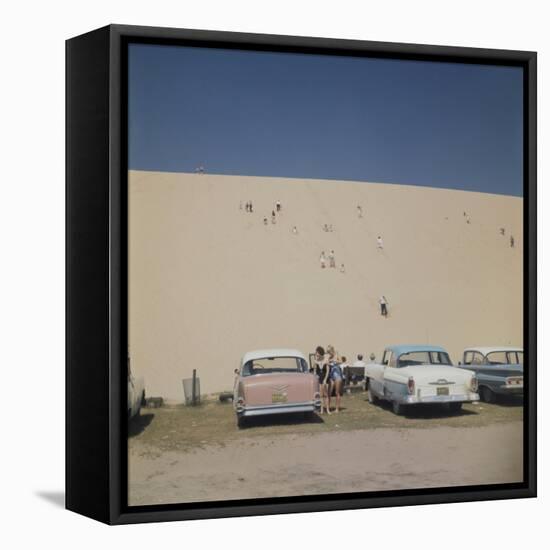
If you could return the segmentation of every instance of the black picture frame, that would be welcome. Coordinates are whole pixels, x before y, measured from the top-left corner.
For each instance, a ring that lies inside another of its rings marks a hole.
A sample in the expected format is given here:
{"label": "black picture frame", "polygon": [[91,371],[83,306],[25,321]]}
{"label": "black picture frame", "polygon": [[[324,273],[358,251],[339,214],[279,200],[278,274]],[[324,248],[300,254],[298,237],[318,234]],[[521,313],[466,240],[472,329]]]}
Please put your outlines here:
{"label": "black picture frame", "polygon": [[[535,52],[405,44],[115,25],[110,25],[66,41],[66,508],[109,524],[116,524],[395,506],[532,497],[536,496],[536,363],[536,283],[537,57]],[[198,45],[202,47],[310,53],[517,66],[524,70],[524,343],[525,347],[524,482],[515,484],[276,498],[208,503],[129,507],[126,503],[127,485],[126,346],[127,340],[126,252],[127,228],[126,196],[127,184],[127,45],[135,43]]]}

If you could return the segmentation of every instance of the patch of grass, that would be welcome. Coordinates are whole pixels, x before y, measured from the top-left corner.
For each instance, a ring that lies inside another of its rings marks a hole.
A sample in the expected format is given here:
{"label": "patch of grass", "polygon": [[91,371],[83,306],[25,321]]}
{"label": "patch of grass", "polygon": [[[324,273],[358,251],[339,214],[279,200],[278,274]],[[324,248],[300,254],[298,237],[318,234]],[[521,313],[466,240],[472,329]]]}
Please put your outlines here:
{"label": "patch of grass", "polygon": [[466,404],[460,413],[451,413],[439,406],[412,407],[402,416],[395,416],[389,404],[369,405],[365,393],[353,393],[342,398],[342,409],[339,414],[325,415],[314,415],[311,419],[299,414],[252,418],[246,428],[238,429],[234,412],[230,403],[207,401],[196,407],[187,407],[143,409],[141,414],[147,418],[147,424],[138,430],[130,430],[129,445],[139,442],[148,448],[147,453],[158,451],[187,451],[212,445],[223,445],[230,441],[246,438],[269,438],[282,435],[312,435],[317,433],[386,428],[395,429],[449,427],[477,427],[523,420],[523,404],[521,399],[509,399],[496,404]]}

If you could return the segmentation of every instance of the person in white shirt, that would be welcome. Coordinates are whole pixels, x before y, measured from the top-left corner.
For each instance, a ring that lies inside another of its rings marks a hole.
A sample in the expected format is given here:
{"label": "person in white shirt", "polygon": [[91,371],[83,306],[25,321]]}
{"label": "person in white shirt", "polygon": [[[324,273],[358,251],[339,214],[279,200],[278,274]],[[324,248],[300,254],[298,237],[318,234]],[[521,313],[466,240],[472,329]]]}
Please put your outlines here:
{"label": "person in white shirt", "polygon": [[379,237],[378,235],[377,240],[377,248],[379,249],[383,249],[383,241],[380,235]]}
{"label": "person in white shirt", "polygon": [[332,250],[329,255],[329,263],[331,268],[335,268],[336,266],[335,259],[335,255],[334,250]]}
{"label": "person in white shirt", "polygon": [[326,267],[326,259],[325,252],[323,251],[320,256],[320,264],[323,269]]}

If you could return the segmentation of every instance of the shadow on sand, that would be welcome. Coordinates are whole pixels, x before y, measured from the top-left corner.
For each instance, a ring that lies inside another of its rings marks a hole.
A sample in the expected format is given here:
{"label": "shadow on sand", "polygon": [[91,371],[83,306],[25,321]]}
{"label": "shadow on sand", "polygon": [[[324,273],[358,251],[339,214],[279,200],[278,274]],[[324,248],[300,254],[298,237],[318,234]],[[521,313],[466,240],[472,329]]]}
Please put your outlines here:
{"label": "shadow on sand", "polygon": [[250,428],[272,426],[286,426],[302,424],[323,424],[324,420],[316,413],[295,413],[293,414],[265,415],[266,416],[250,417],[246,418],[243,428]]}
{"label": "shadow on sand", "polygon": [[502,395],[504,396],[498,395],[496,400],[493,404],[502,406],[507,407],[520,407],[524,405],[523,396],[521,395]]}
{"label": "shadow on sand", "polygon": [[[429,419],[445,417],[459,417],[476,416],[480,413],[471,410],[461,409],[458,411],[453,411],[444,405],[438,404],[417,404],[419,405],[406,406],[402,414],[403,417],[413,419]],[[381,401],[377,406],[389,411],[391,411],[392,407],[391,403],[388,401]]]}
{"label": "shadow on sand", "polygon": [[128,437],[134,437],[140,434],[147,428],[154,418],[154,414],[148,413],[135,416],[129,421],[128,428]]}

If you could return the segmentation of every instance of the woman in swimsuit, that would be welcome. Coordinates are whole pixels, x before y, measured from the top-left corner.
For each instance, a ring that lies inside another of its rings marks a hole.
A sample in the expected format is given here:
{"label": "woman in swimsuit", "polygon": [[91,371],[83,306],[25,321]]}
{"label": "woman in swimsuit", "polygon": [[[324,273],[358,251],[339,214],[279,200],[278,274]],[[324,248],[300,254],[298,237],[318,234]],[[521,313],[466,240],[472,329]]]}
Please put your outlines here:
{"label": "woman in swimsuit", "polygon": [[335,391],[336,403],[336,408],[335,412],[339,413],[340,409],[343,381],[343,374],[341,366],[337,359],[335,350],[330,344],[327,348],[329,371],[329,377],[330,385],[328,389],[328,410],[330,413],[330,404],[332,392]]}
{"label": "woman in swimsuit", "polygon": [[327,357],[324,350],[321,346],[317,346],[315,353],[315,373],[319,380],[321,399],[321,405],[320,414],[323,414],[323,409],[325,409],[329,415],[331,411],[327,405],[328,389],[328,379],[329,371]]}

